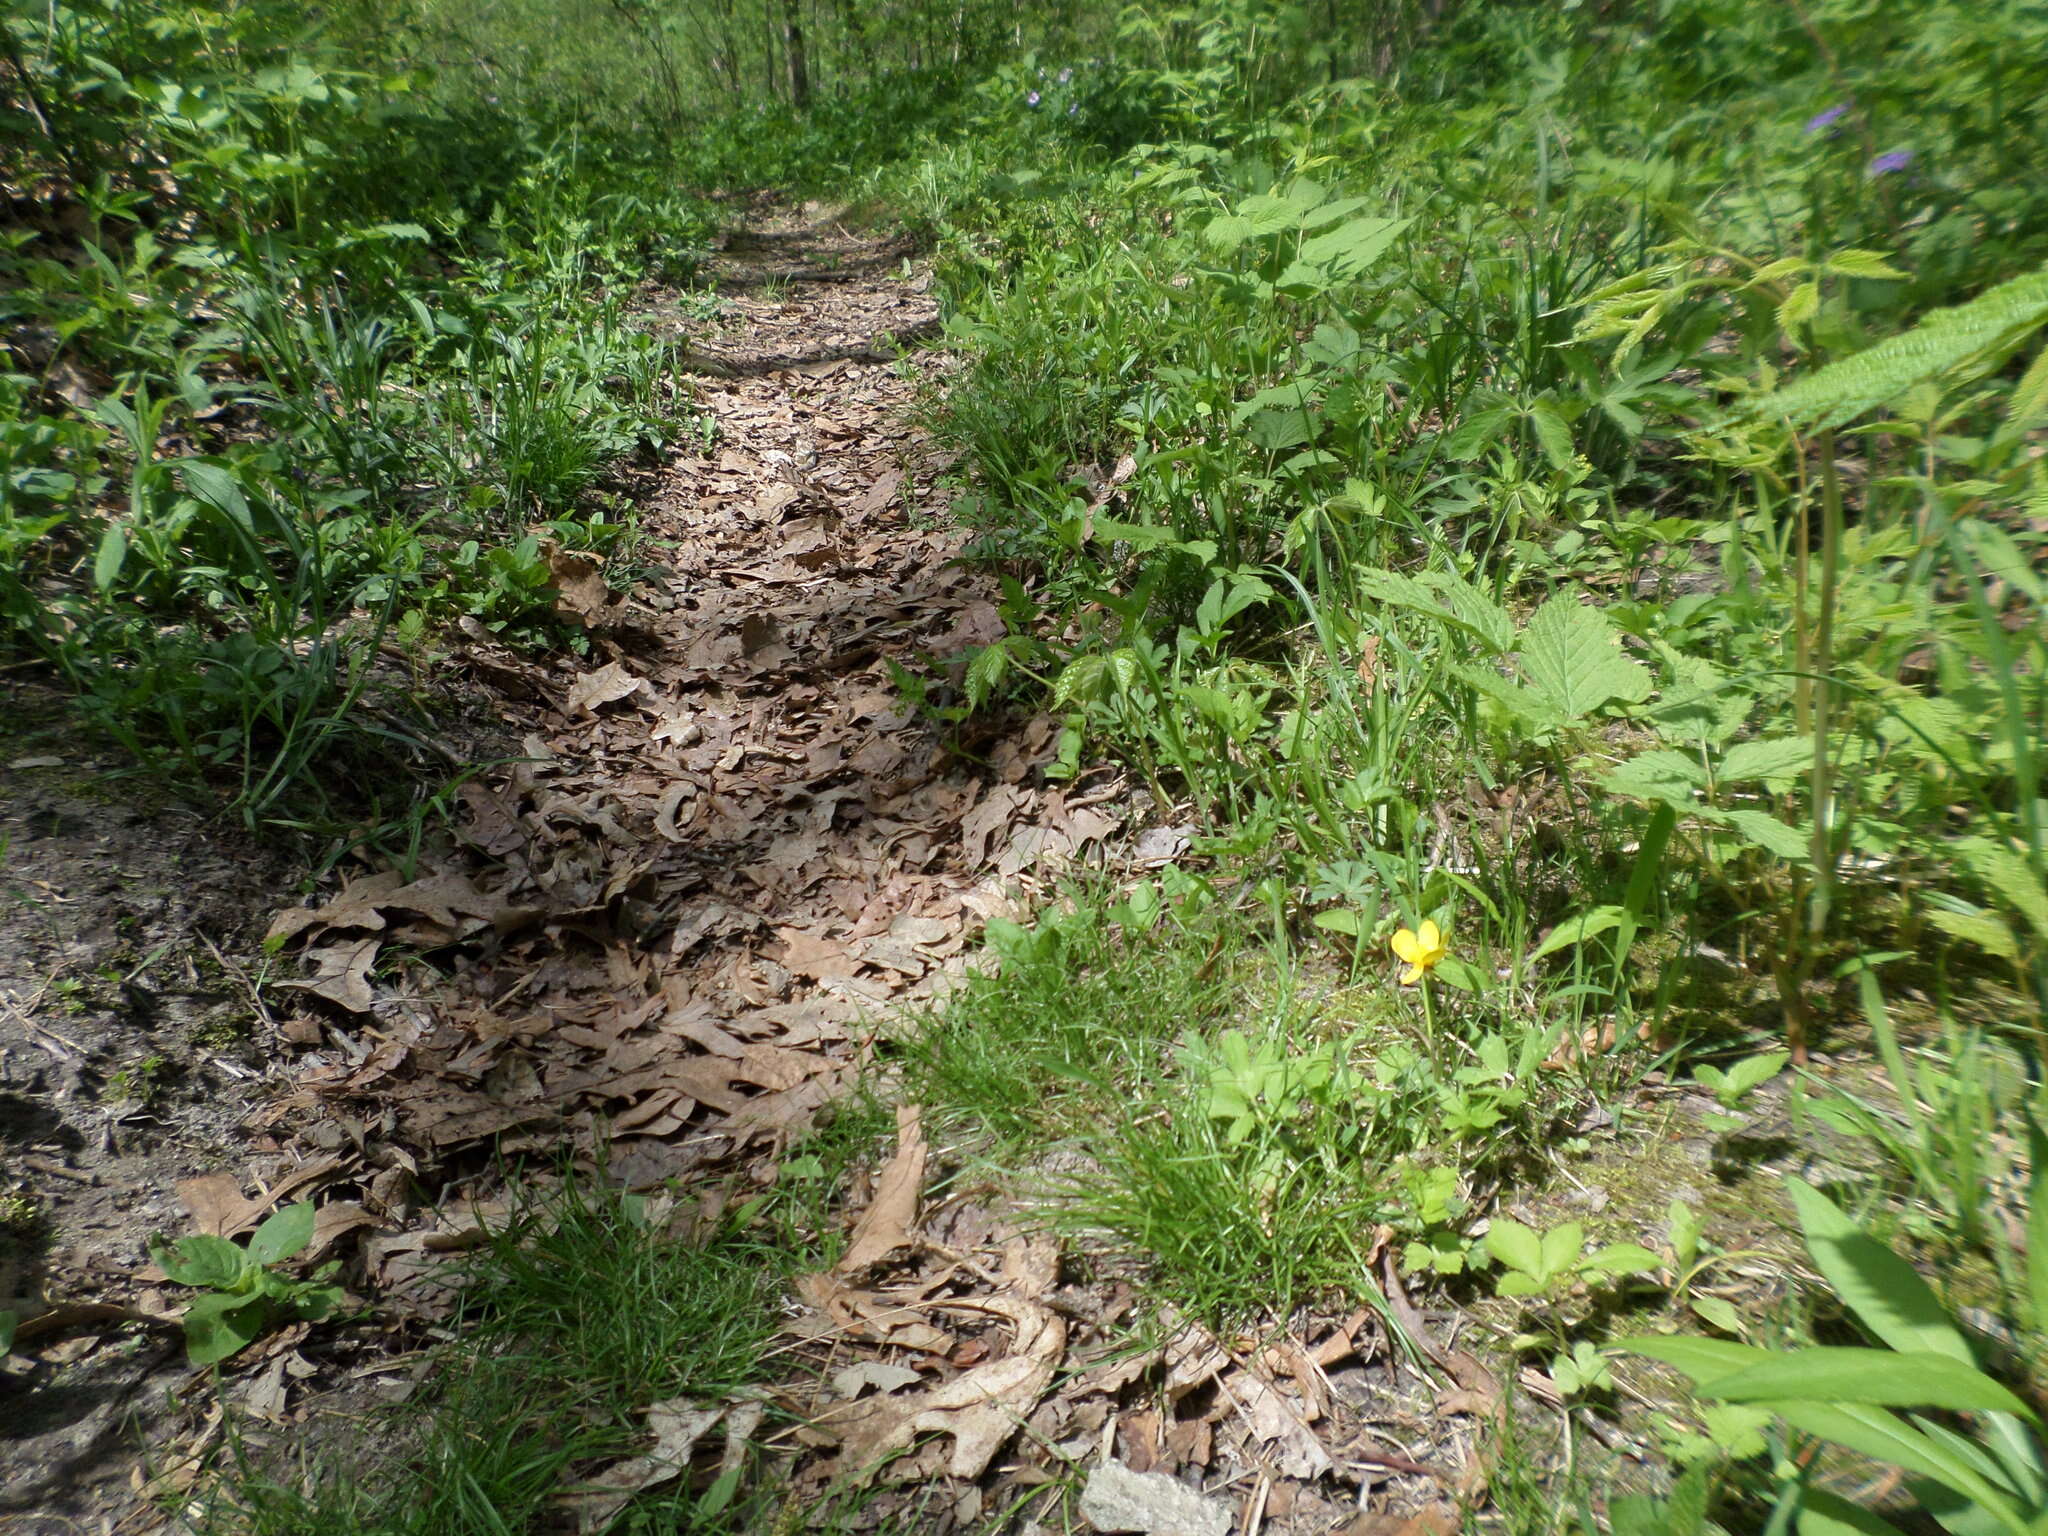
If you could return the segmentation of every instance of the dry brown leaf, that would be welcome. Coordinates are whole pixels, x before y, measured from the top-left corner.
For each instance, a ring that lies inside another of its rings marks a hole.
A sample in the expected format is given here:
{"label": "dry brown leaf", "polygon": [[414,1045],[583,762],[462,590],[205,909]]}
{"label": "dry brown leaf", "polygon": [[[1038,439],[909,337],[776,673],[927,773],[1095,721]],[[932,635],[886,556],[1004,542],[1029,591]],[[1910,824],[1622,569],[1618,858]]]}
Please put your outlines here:
{"label": "dry brown leaf", "polygon": [[602,706],[624,700],[648,688],[645,679],[632,675],[620,662],[614,661],[578,676],[564,698],[563,709],[568,715],[594,715]]}
{"label": "dry brown leaf", "polygon": [[849,1245],[835,1269],[842,1275],[858,1275],[915,1246],[919,1203],[928,1152],[921,1128],[921,1108],[901,1105],[897,1111],[897,1149],[877,1179],[875,1195],[855,1226]]}
{"label": "dry brown leaf", "polygon": [[948,1476],[969,1481],[979,1478],[1049,1388],[1065,1347],[1066,1325],[1054,1312],[1018,1295],[977,1299],[974,1310],[1004,1319],[1011,1326],[1010,1353],[920,1392],[865,1398],[824,1415],[815,1426],[840,1440],[842,1466],[859,1475],[871,1472],[882,1459],[909,1446],[920,1434],[935,1433],[953,1436],[954,1444],[947,1466]]}
{"label": "dry brown leaf", "polygon": [[355,941],[346,941],[307,952],[306,958],[314,964],[316,974],[312,980],[277,982],[277,986],[299,989],[323,998],[348,1012],[361,1014],[370,1012],[376,1000],[367,978],[380,950],[380,940],[374,936]]}

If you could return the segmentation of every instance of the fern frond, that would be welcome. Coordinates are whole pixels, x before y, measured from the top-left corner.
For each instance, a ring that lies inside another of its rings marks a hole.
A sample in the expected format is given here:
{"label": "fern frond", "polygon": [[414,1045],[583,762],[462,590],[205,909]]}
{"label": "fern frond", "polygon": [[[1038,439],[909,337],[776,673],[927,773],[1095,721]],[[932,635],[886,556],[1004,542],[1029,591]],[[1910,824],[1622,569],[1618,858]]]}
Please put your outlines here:
{"label": "fern frond", "polygon": [[1978,366],[2000,362],[2048,320],[2048,267],[1995,287],[1965,304],[1935,311],[1909,330],[1743,404],[1742,415],[1781,418],[1811,430],[1832,430],[1890,401],[1918,383],[1972,373]]}

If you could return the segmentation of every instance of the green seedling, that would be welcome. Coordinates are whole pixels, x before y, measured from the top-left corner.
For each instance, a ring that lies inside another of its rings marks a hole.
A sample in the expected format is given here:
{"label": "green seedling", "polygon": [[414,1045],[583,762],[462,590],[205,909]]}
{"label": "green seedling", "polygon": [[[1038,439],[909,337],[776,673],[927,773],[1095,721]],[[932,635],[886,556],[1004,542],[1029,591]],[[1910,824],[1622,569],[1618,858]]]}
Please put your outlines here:
{"label": "green seedling", "polygon": [[1613,1380],[1606,1359],[1597,1345],[1588,1340],[1579,1340],[1568,1351],[1559,1353],[1552,1362],[1550,1374],[1559,1391],[1568,1398],[1587,1393],[1612,1390]]}
{"label": "green seedling", "polygon": [[1663,1262],[1647,1249],[1633,1243],[1614,1243],[1587,1252],[1583,1226],[1571,1221],[1543,1233],[1505,1216],[1494,1219],[1484,1238],[1488,1253],[1507,1270],[1496,1287],[1501,1296],[1555,1299],[1579,1283],[1593,1283],[1658,1270]]}
{"label": "green seedling", "polygon": [[205,1234],[185,1236],[169,1244],[158,1238],[149,1245],[152,1259],[172,1281],[204,1291],[187,1305],[183,1320],[188,1359],[195,1365],[209,1365],[231,1357],[275,1324],[286,1319],[316,1321],[329,1315],[343,1298],[341,1287],[327,1283],[340,1266],[331,1262],[305,1281],[288,1278],[273,1268],[305,1249],[313,1237],[316,1213],[311,1202],[302,1202],[277,1210],[256,1229],[245,1247],[221,1237]]}
{"label": "green seedling", "polygon": [[1788,1051],[1779,1050],[1761,1053],[1738,1061],[1725,1070],[1706,1064],[1696,1066],[1693,1073],[1695,1082],[1713,1093],[1724,1113],[1705,1116],[1710,1127],[1718,1131],[1730,1130],[1742,1124],[1741,1118],[1733,1113],[1754,1090],[1780,1073],[1791,1058]]}

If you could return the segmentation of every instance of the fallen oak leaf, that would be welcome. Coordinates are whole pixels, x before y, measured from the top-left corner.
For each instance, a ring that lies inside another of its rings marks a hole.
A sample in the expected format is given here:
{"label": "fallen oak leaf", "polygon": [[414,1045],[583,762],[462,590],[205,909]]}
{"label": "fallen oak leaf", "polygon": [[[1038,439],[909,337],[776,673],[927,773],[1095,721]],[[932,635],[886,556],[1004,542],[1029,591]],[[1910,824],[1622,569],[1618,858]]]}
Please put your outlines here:
{"label": "fallen oak leaf", "polygon": [[921,1128],[921,1107],[900,1105],[897,1112],[897,1149],[877,1180],[875,1196],[858,1220],[847,1250],[834,1269],[841,1275],[854,1275],[865,1272],[919,1241],[914,1231],[928,1152]]}
{"label": "fallen oak leaf", "polygon": [[813,1427],[840,1441],[841,1464],[862,1477],[925,1433],[947,1434],[955,1438],[947,1473],[966,1482],[978,1479],[1049,1389],[1066,1346],[1066,1324],[1049,1309],[1018,1296],[995,1296],[974,1301],[950,1300],[931,1305],[986,1313],[1009,1322],[1013,1332],[1011,1353],[923,1391],[865,1398],[823,1415]]}
{"label": "fallen oak leaf", "polygon": [[649,688],[646,680],[630,673],[618,662],[612,661],[599,668],[579,674],[564,699],[563,708],[568,715],[595,715],[602,706],[620,701]]}
{"label": "fallen oak leaf", "polygon": [[697,1444],[722,1420],[726,1422],[725,1465],[737,1466],[745,1444],[763,1416],[760,1403],[705,1406],[677,1397],[652,1404],[647,1411],[648,1426],[656,1443],[645,1453],[611,1467],[588,1482],[563,1494],[561,1501],[576,1512],[578,1533],[595,1533],[608,1529],[636,1495],[675,1479],[688,1471]]}
{"label": "fallen oak leaf", "polygon": [[308,952],[306,957],[315,964],[316,974],[312,980],[277,982],[277,986],[302,990],[323,998],[348,1012],[369,1013],[374,1006],[375,996],[369,984],[368,977],[382,943],[375,935],[356,941],[346,941]]}

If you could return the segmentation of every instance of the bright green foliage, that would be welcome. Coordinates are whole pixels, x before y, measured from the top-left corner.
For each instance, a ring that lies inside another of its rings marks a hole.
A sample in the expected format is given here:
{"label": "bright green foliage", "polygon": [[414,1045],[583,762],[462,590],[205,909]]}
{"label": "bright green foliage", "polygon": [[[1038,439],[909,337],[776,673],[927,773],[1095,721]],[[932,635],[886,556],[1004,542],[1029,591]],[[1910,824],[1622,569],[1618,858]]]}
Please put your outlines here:
{"label": "bright green foliage", "polygon": [[1662,1267],[1658,1257],[1638,1244],[1622,1242],[1587,1250],[1584,1228],[1573,1221],[1541,1233],[1505,1216],[1495,1218],[1486,1233],[1486,1249],[1505,1271],[1496,1288],[1504,1296],[1553,1298],[1575,1283],[1601,1281],[1650,1272]]}
{"label": "bright green foliage", "polygon": [[45,201],[0,247],[0,328],[16,341],[0,376],[0,651],[45,662],[78,696],[89,723],[202,794],[219,793],[251,823],[336,819],[327,786],[390,780],[350,768],[407,754],[418,709],[374,667],[387,639],[418,646],[439,623],[467,616],[516,641],[559,642],[543,540],[603,552],[622,532],[598,499],[597,480],[612,461],[665,440],[675,405],[661,376],[667,348],[626,321],[619,281],[659,266],[683,273],[710,223],[634,143],[441,92],[405,3],[343,6],[310,25],[303,7],[266,1],[223,8],[153,0],[68,0],[0,12],[13,73],[30,93],[0,108],[0,141]]}
{"label": "bright green foliage", "polygon": [[[1794,1178],[1788,1182],[1813,1262],[1851,1313],[1885,1348],[1812,1347],[1776,1352],[1720,1341],[1684,1337],[1623,1339],[1616,1347],[1670,1363],[1692,1378],[1700,1397],[1767,1409],[1795,1429],[1904,1470],[1925,1509],[1946,1529],[1967,1536],[1988,1530],[2024,1535],[2048,1527],[2048,1471],[2034,1409],[1982,1370],[1971,1342],[1910,1265],[1867,1235],[1821,1192]],[[1830,1494],[1795,1484],[1786,1491],[1803,1532],[1890,1532],[1896,1528],[1867,1511],[1854,1509]],[[1974,1441],[1921,1412],[1900,1416],[1893,1409],[1929,1409],[1970,1416],[1978,1432]],[[2048,1249],[2029,1258],[2037,1274],[2048,1271]],[[2036,1174],[2036,1204],[2048,1190],[2048,1169]]]}
{"label": "bright green foliage", "polygon": [[328,1315],[342,1300],[341,1288],[328,1282],[340,1266],[331,1263],[308,1280],[291,1280],[275,1268],[303,1250],[313,1237],[316,1214],[311,1201],[280,1208],[256,1228],[245,1245],[207,1234],[185,1236],[167,1244],[160,1239],[151,1242],[151,1257],[171,1281],[205,1291],[186,1305],[183,1321],[187,1354],[193,1365],[210,1365],[232,1356],[281,1320],[292,1318],[316,1321]]}

